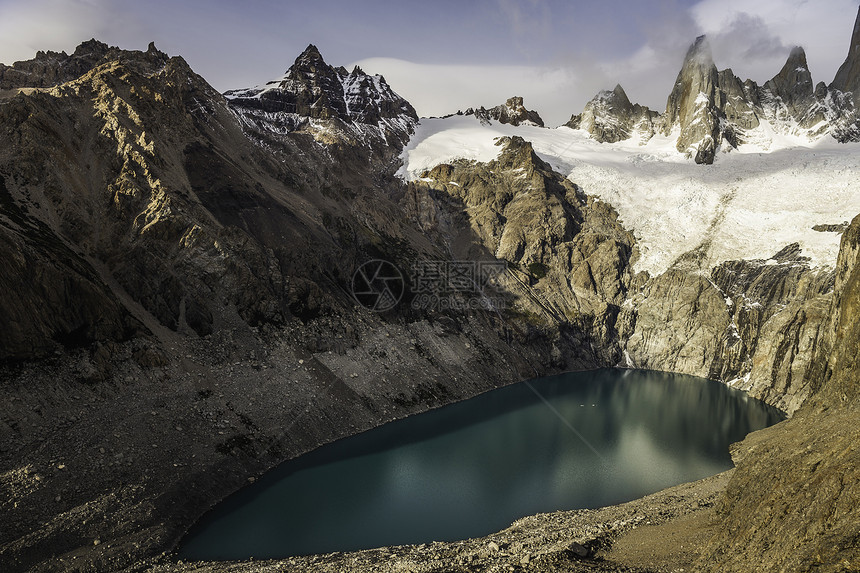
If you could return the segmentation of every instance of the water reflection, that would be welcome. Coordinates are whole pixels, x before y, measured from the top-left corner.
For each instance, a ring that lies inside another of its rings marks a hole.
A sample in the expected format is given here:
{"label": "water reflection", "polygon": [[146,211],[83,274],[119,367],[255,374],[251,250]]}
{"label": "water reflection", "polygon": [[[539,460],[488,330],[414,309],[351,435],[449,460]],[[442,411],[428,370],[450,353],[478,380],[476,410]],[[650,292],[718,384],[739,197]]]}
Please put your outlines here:
{"label": "water reflection", "polygon": [[[727,447],[750,432],[781,420],[778,411],[718,383],[691,377],[640,371],[601,370],[532,380],[531,384],[552,406],[551,410],[524,384],[503,388],[465,402],[391,424],[336,443],[285,464],[215,508],[184,540],[179,555],[188,559],[269,558],[480,536],[505,527],[517,518],[538,512],[602,506],[636,498],[672,485],[712,475],[732,466]],[[597,457],[584,441],[601,453]]]}

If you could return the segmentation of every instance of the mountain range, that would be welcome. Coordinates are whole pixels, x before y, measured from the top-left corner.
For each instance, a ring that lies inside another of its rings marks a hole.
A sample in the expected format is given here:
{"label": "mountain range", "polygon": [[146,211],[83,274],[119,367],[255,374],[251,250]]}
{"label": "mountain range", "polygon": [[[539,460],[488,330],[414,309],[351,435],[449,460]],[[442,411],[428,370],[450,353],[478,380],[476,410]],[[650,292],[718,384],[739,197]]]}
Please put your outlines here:
{"label": "mountain range", "polygon": [[602,91],[589,102],[581,114],[573,116],[566,126],[587,130],[598,141],[614,142],[635,138],[644,143],[658,133],[675,137],[677,150],[695,158],[696,163],[713,163],[716,152],[723,146],[731,148],[761,139],[765,125],[777,133],[804,136],[812,141],[829,134],[839,142],[857,142],[860,138],[860,119],[857,114],[860,89],[860,29],[855,27],[848,56],[829,86],[822,82],[814,85],[803,47],[793,47],[781,71],[761,86],[751,80],[741,81],[729,68],[717,71],[706,37],[701,35],[690,47],[662,114],[630,102],[620,84],[611,91]]}
{"label": "mountain range", "polygon": [[[280,462],[342,437],[519,380],[566,370],[621,366],[687,373],[723,381],[792,415],[786,423],[752,435],[732,451],[737,465],[715,508],[696,502],[695,511],[713,511],[714,529],[694,565],[702,571],[839,571],[860,568],[857,438],[860,253],[859,124],[860,13],[848,57],[831,84],[813,84],[802,49],[792,50],[783,69],[762,86],[715,67],[705,37],[692,44],[662,114],[630,102],[622,87],[600,93],[564,126],[552,130],[518,98],[438,119],[424,119],[379,76],[329,65],[311,44],[281,77],[256,87],[218,93],[183,60],[157,50],[125,51],[91,39],[70,54],[40,51],[33,60],[0,67],[0,345],[0,383],[5,394],[0,419],[1,569],[5,571],[192,570],[166,553],[210,506]],[[385,260],[412,279],[417,261],[500,263],[505,270],[479,294],[490,306],[432,307],[410,292],[388,312],[371,312],[353,295],[356,270],[370,260]],[[524,567],[523,543],[488,553],[486,540],[399,549],[399,562],[385,552],[301,558],[281,565],[299,570],[485,570]],[[529,534],[530,552],[571,571],[583,565],[563,535],[582,515],[570,514],[558,530],[523,522],[505,535]],[[576,543],[598,549],[633,527],[638,506],[610,524],[589,529]],[[648,506],[646,521],[695,510]],[[624,570],[593,559],[592,570]],[[228,564],[207,564],[208,570],[232,570]]]}

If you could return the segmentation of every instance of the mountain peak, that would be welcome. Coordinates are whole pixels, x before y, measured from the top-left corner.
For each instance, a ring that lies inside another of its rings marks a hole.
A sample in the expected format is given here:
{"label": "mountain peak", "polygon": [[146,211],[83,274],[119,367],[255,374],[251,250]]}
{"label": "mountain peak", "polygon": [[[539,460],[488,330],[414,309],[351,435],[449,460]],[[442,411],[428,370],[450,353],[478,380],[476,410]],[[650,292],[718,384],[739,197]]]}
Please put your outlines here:
{"label": "mountain peak", "polygon": [[774,79],[781,78],[797,78],[796,83],[808,81],[811,85],[811,77],[805,52],[802,47],[796,46],[791,51],[783,67]]}
{"label": "mountain peak", "polygon": [[369,76],[357,65],[350,73],[343,67],[333,67],[325,62],[316,46],[310,44],[296,59],[283,78],[254,88],[231,90],[224,94],[234,108],[260,121],[269,121],[268,118],[254,117],[260,112],[289,114],[294,117],[281,116],[278,120],[285,122],[289,130],[296,130],[308,118],[324,120],[339,120],[342,127],[358,124],[378,126],[380,133],[387,133],[402,142],[406,141],[418,118],[411,105],[391,89],[381,76]]}
{"label": "mountain peak", "polygon": [[831,85],[832,88],[845,92],[853,92],[855,104],[860,104],[860,8],[858,8],[858,14],[856,18],[848,54],[845,61],[840,67]]}
{"label": "mountain peak", "polygon": [[309,44],[297,59],[308,58],[318,59],[322,59],[322,56],[318,48],[313,44]]}
{"label": "mountain peak", "polygon": [[100,58],[109,51],[110,47],[106,44],[92,37],[91,39],[84,42],[77,46],[72,55],[78,57],[86,56],[92,54],[98,54]]}
{"label": "mountain peak", "polygon": [[805,52],[802,47],[793,47],[786,61],[780,72],[765,84],[764,88],[781,99],[791,109],[792,113],[799,113],[801,109],[808,108],[814,91],[814,86],[811,74],[809,70]]}
{"label": "mountain peak", "polygon": [[676,139],[676,149],[701,163],[711,163],[724,141],[726,151],[741,144],[772,141],[771,135],[756,131],[764,120],[781,133],[804,134],[813,141],[829,133],[839,142],[860,141],[860,10],[858,10],[848,55],[831,85],[813,83],[805,49],[800,46],[793,46],[779,72],[762,86],[751,80],[741,81],[730,68],[717,71],[707,35],[700,35],[689,45],[663,115],[638,105],[632,105],[620,84],[611,90],[603,90],[587,103],[582,113],[572,116],[565,126],[586,131],[598,142],[613,142],[629,139],[638,134],[641,143],[652,128]]}
{"label": "mountain peak", "polygon": [[668,98],[663,130],[668,135],[676,124],[682,129],[675,148],[694,157],[697,163],[712,163],[720,138],[719,126],[720,122],[720,97],[718,72],[714,64],[710,46],[705,35],[697,37],[688,50],[672,92]]}
{"label": "mountain peak", "polygon": [[288,74],[299,68],[315,68],[323,66],[330,68],[325,61],[317,47],[313,44],[309,44],[305,50],[296,58],[292,67],[288,70]]}
{"label": "mountain peak", "polygon": [[807,62],[805,51],[802,46],[794,46],[790,52],[788,61],[790,62],[794,61],[800,63],[801,63],[805,66]]}
{"label": "mountain peak", "polygon": [[653,121],[657,115],[646,107],[632,104],[622,86],[618,83],[613,90],[602,90],[586,104],[585,108],[581,114],[572,116],[570,121],[563,125],[575,129],[582,129],[588,132],[596,141],[612,143],[625,140],[638,135],[640,141],[646,141],[652,137],[654,133]]}
{"label": "mountain peak", "polygon": [[706,68],[714,65],[710,44],[705,34],[697,37],[693,43],[689,48],[685,57],[684,66],[691,64]]}
{"label": "mountain peak", "polygon": [[617,104],[626,109],[633,107],[625,91],[619,82],[615,87],[610,93],[614,96],[613,98]]}

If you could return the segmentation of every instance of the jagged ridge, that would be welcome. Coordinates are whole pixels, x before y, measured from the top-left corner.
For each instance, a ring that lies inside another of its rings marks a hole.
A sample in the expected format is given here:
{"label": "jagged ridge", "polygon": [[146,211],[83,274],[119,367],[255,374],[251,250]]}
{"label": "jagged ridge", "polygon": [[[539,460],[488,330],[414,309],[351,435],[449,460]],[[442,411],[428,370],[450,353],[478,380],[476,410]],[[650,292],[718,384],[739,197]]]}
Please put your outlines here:
{"label": "jagged ridge", "polygon": [[[298,57],[283,77],[254,88],[231,90],[224,93],[231,106],[251,125],[262,131],[293,131],[308,127],[324,140],[325,122],[337,122],[361,140],[372,140],[374,135],[381,135],[385,144],[390,136],[402,146],[413,132],[418,116],[410,103],[394,92],[381,75],[368,75],[357,66],[350,73],[343,67],[332,67],[326,63],[316,46],[310,45]],[[323,129],[313,129],[321,125]]]}
{"label": "jagged ridge", "polygon": [[803,47],[794,47],[779,73],[759,87],[753,80],[742,81],[729,69],[719,71],[715,66],[706,37],[699,36],[688,50],[663,114],[658,114],[643,106],[631,104],[619,84],[613,91],[602,91],[588,103],[581,114],[573,116],[566,126],[585,130],[600,142],[616,142],[638,137],[643,144],[659,131],[667,136],[677,133],[676,148],[701,163],[711,164],[723,143],[730,149],[750,141],[767,145],[766,136],[757,129],[766,121],[778,133],[806,136],[812,141],[828,134],[843,143],[860,141],[860,118],[857,113],[860,94],[860,10],[857,19],[848,55],[829,87],[822,82],[814,86]]}
{"label": "jagged ridge", "polygon": [[527,109],[524,105],[523,98],[518,96],[513,96],[503,104],[487,109],[482,106],[476,109],[471,107],[465,111],[464,115],[469,116],[473,115],[480,121],[484,123],[489,123],[492,119],[503,124],[509,124],[514,126],[523,125],[531,125],[544,127],[544,123],[539,114],[535,111]]}

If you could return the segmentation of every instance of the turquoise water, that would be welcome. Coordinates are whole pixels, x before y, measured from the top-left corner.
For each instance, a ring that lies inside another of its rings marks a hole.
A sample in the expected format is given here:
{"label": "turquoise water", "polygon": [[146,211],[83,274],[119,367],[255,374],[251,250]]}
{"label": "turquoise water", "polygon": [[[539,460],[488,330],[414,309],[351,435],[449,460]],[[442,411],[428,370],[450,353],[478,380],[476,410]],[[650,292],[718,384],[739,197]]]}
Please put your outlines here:
{"label": "turquoise water", "polygon": [[496,390],[469,400],[395,422],[324,447],[282,465],[215,507],[184,539],[179,550],[180,558],[216,560],[282,557],[412,543],[455,540],[489,534],[526,515],[557,510],[598,507],[634,499],[666,487],[716,474],[732,466],[727,447],[750,432],[776,423],[783,418],[777,410],[720,383],[687,376],[652,372],[609,369],[537,379]]}

